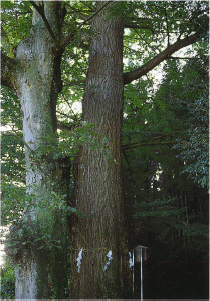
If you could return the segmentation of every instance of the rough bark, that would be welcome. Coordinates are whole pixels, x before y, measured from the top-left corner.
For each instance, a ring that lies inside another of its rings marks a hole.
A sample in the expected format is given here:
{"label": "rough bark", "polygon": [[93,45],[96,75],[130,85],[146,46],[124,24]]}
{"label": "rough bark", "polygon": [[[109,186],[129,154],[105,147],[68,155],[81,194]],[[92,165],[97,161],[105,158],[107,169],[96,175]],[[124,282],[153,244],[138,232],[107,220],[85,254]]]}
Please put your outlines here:
{"label": "rough bark", "polygon": [[[61,55],[57,49],[48,30],[38,12],[34,10],[33,21],[33,27],[29,37],[24,40],[18,45],[15,59],[13,60],[3,56],[3,66],[2,83],[13,89],[16,93],[20,100],[23,120],[23,134],[25,143],[29,146],[33,153],[25,146],[26,178],[27,192],[33,196],[33,202],[34,206],[28,207],[21,222],[11,230],[11,238],[13,243],[17,240],[15,247],[8,244],[7,249],[8,253],[16,264],[15,272],[16,276],[16,299],[27,299],[48,298],[52,296],[52,287],[55,298],[65,298],[65,289],[67,286],[66,274],[67,254],[64,244],[62,250],[54,248],[51,250],[47,249],[39,250],[39,245],[34,240],[33,244],[26,242],[31,239],[25,231],[20,244],[18,244],[20,230],[26,225],[30,228],[35,225],[41,229],[36,235],[43,235],[43,230],[41,226],[45,221],[46,217],[44,211],[38,212],[36,208],[38,204],[44,200],[50,201],[52,192],[67,194],[69,177],[65,175],[69,172],[70,163],[63,158],[59,160],[55,161],[52,156],[46,156],[43,145],[46,143],[46,137],[55,133],[56,129],[56,102],[58,94],[61,89],[60,67]],[[36,2],[41,6],[47,20],[58,40],[61,33],[64,3],[53,2]],[[52,216],[53,224],[47,226],[52,229],[50,234],[52,239],[61,241],[65,244],[66,229],[59,219],[59,215]],[[51,264],[54,259],[53,270]]]}
{"label": "rough bark", "polygon": [[[123,110],[123,22],[121,18],[110,17],[108,8],[104,8],[94,19],[92,25],[93,38],[90,46],[89,65],[84,95],[82,103],[83,117],[84,122],[96,124],[93,129],[99,135],[108,139],[109,154],[113,161],[99,149],[90,150],[87,145],[82,146],[74,163],[75,195],[75,205],[77,210],[82,212],[83,216],[79,218],[73,229],[70,281],[70,298],[100,299],[105,298],[125,298],[129,290],[129,281],[131,273],[129,269],[129,259],[124,211],[122,175],[122,132]],[[80,272],[78,272],[77,261],[78,253],[83,248]],[[110,250],[113,258],[104,272],[104,267],[109,259],[107,255]],[[97,2],[96,9],[105,3]],[[127,283],[123,282],[126,278]]]}

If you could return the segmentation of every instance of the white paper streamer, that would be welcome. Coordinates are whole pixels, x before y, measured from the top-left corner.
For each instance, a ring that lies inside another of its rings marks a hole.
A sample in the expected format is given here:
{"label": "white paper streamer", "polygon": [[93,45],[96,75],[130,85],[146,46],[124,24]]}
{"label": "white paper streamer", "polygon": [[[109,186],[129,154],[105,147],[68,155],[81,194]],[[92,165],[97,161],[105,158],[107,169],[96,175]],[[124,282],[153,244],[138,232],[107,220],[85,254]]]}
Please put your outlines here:
{"label": "white paper streamer", "polygon": [[112,251],[110,250],[107,255],[107,256],[109,259],[107,263],[104,267],[103,271],[106,271],[108,267],[108,265],[109,265],[111,260],[113,259],[112,256]]}
{"label": "white paper streamer", "polygon": [[79,274],[80,272],[80,268],[82,256],[82,250],[84,249],[81,249],[78,255],[78,258],[75,260],[77,260],[78,272]]}
{"label": "white paper streamer", "polygon": [[132,268],[134,265],[132,258],[131,252],[129,252],[129,256],[130,256],[129,262],[130,266],[128,267]]}

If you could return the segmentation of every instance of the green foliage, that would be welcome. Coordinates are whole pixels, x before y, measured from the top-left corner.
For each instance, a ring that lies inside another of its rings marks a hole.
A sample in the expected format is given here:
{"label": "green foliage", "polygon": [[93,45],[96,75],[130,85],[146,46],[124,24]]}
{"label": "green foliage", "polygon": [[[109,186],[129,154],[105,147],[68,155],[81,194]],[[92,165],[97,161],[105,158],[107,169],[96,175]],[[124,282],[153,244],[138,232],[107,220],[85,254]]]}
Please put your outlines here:
{"label": "green foliage", "polygon": [[171,198],[173,199],[163,200],[158,200],[158,199],[151,202],[146,201],[142,202],[139,204],[134,204],[134,210],[137,212],[134,215],[135,219],[137,217],[141,217],[158,216],[161,218],[166,218],[170,217],[173,220],[177,215],[180,216],[184,209],[180,209],[174,206],[175,198]]}
{"label": "green foliage", "polygon": [[15,297],[15,279],[14,268],[11,263],[9,258],[6,258],[6,260],[3,267],[1,267],[1,298],[4,299],[14,299]]}
{"label": "green foliage", "polygon": [[93,129],[95,124],[88,124],[84,121],[81,121],[80,124],[71,131],[66,130],[60,131],[59,135],[56,133],[50,136],[49,135],[45,135],[39,144],[39,148],[35,151],[34,156],[34,160],[40,160],[43,155],[47,156],[51,156],[53,160],[55,160],[66,157],[73,161],[74,158],[79,149],[79,146],[84,145],[88,147],[88,148],[92,150],[97,148],[105,155],[109,157],[109,146],[110,140],[100,134],[97,134]]}
{"label": "green foliage", "polygon": [[27,1],[13,2],[15,1],[2,1],[1,4],[1,24],[5,33],[6,37],[7,48],[6,54],[11,57],[13,57],[15,53],[15,49],[18,44],[25,38],[29,35],[32,24],[31,25],[32,13],[31,4]]}
{"label": "green foliage", "polygon": [[[13,136],[4,136],[4,134],[1,138],[1,156],[2,160],[1,167],[1,172],[4,176],[10,178],[12,174],[13,181],[19,181],[24,182],[25,172],[24,147],[20,140]],[[20,105],[19,101],[15,95],[7,87],[2,87],[1,91],[2,95],[1,102],[1,110],[2,108],[1,117],[1,126],[9,126],[18,136],[22,137],[22,123],[21,118]]]}
{"label": "green foliage", "polygon": [[[182,140],[178,139],[175,147],[180,150],[180,156],[185,163],[185,172],[195,181],[199,183],[203,187],[209,185],[209,170],[208,166],[209,152],[209,139],[208,118],[209,120],[208,103],[208,78],[207,59],[205,58],[199,60],[197,65],[193,62],[188,64],[183,70],[184,79],[183,80],[187,85],[187,89],[182,93],[183,97],[181,102],[182,106],[187,106],[187,111],[189,115],[189,119],[186,138]],[[189,71],[188,73],[186,72],[187,66]]]}
{"label": "green foliage", "polygon": [[[177,138],[177,142],[174,147],[179,150],[179,157],[184,161],[184,170],[193,180],[203,187],[208,184],[208,103],[208,63],[206,55],[206,52],[199,54],[200,58],[195,58],[187,62],[183,68],[179,67],[175,62],[170,62],[165,69],[166,76],[157,94],[157,99],[161,99],[162,103],[164,98],[171,107],[170,112],[170,116],[166,110],[168,119],[171,118],[170,123],[174,122],[174,125],[178,123],[184,134],[182,137]],[[204,47],[202,51],[206,51]]]}
{"label": "green foliage", "polygon": [[31,197],[27,196],[25,186],[21,186],[17,185],[20,183],[13,183],[7,182],[6,178],[2,177],[1,187],[2,191],[1,204],[1,224],[4,226],[8,225],[12,222],[15,221],[17,222],[21,217],[23,213],[25,207],[28,202],[30,202],[31,198]]}
{"label": "green foliage", "polygon": [[[17,222],[13,222],[10,228],[10,234],[7,239],[6,244],[7,253],[14,258],[18,257],[23,252],[32,250],[33,254],[41,258],[42,258],[50,277],[48,280],[51,286],[50,297],[54,298],[62,293],[63,297],[66,288],[66,298],[67,296],[67,281],[69,272],[66,260],[67,256],[67,252],[69,252],[69,240],[67,237],[67,216],[73,214],[77,213],[75,209],[67,205],[66,199],[66,195],[61,195],[55,192],[51,191],[50,195],[45,193],[39,195],[40,201],[35,203],[34,199],[37,199],[37,195],[23,196],[23,200],[27,200],[24,209],[24,213],[21,218],[20,214]],[[62,285],[66,282],[66,287],[56,284],[56,277],[60,272],[60,279],[65,279]],[[62,262],[62,269],[60,269],[60,262]],[[8,218],[7,222],[9,222],[9,215]]]}
{"label": "green foliage", "polygon": [[[51,190],[51,195],[46,195],[46,192],[42,197],[40,194],[40,201],[38,204],[34,203],[34,198],[36,198],[36,195],[27,195],[25,187],[19,187],[14,184],[10,184],[3,182],[3,186],[2,207],[1,206],[2,214],[2,225],[8,225],[12,223],[10,222],[15,222],[15,224],[22,223],[23,230],[30,231],[30,235],[26,235],[32,239],[28,242],[32,242],[35,238],[35,240],[45,241],[48,236],[50,245],[54,245],[52,244],[55,243],[50,240],[55,218],[59,214],[60,222],[66,225],[66,217],[72,213],[76,213],[75,209],[67,205],[66,199],[66,195],[61,195],[52,191]],[[38,214],[38,224],[34,223],[32,228],[31,228],[28,215],[23,214],[23,211],[28,213],[31,209]],[[22,228],[20,233],[19,233],[22,237]],[[42,233],[37,233],[38,230]]]}

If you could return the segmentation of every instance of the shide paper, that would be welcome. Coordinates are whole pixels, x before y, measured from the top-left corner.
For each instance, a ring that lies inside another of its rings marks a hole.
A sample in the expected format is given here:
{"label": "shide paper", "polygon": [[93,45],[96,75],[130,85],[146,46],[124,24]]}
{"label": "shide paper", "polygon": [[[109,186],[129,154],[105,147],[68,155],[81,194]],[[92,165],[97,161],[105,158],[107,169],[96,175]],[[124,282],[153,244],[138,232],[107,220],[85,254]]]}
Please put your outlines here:
{"label": "shide paper", "polygon": [[104,267],[103,271],[106,271],[108,268],[108,266],[113,258],[112,257],[112,251],[110,250],[107,255],[107,256],[109,259],[107,263]]}
{"label": "shide paper", "polygon": [[78,255],[77,262],[78,269],[78,273],[80,273],[80,268],[82,256],[82,250],[84,249],[81,249]]}

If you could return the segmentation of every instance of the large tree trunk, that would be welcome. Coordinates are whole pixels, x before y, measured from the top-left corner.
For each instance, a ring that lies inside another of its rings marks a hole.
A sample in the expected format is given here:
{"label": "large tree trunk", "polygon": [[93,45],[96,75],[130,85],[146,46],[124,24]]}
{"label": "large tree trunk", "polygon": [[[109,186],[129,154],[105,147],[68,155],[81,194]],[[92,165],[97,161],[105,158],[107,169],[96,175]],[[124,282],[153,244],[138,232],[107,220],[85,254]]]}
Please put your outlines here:
{"label": "large tree trunk", "polygon": [[[82,104],[83,116],[84,121],[95,124],[93,130],[100,135],[100,143],[105,136],[108,140],[109,157],[98,148],[91,151],[86,145],[82,146],[74,163],[75,193],[75,203],[76,209],[82,212],[84,216],[79,218],[73,229],[70,281],[70,298],[100,299],[105,298],[126,298],[125,290],[129,291],[130,276],[126,226],[124,212],[124,203],[122,177],[122,149],[123,94],[123,22],[121,18],[110,17],[108,8],[104,8],[94,19],[92,25],[93,38],[90,46],[89,65],[84,96]],[[77,265],[77,258],[81,249],[83,249],[79,273]],[[110,250],[113,258],[104,272],[104,268],[109,259],[107,255]],[[105,3],[97,2],[96,9]]]}
{"label": "large tree trunk", "polygon": [[[65,298],[65,289],[67,286],[66,267],[67,269],[66,231],[65,226],[59,219],[59,214],[50,215],[50,212],[44,208],[38,211],[39,204],[46,202],[46,207],[50,203],[53,193],[67,194],[69,178],[65,175],[69,173],[69,162],[63,158],[57,161],[53,160],[53,156],[46,155],[44,149],[47,137],[55,133],[56,129],[56,102],[58,94],[61,89],[60,67],[61,55],[56,49],[55,45],[42,19],[38,13],[34,10],[33,21],[34,28],[31,31],[30,36],[18,45],[16,57],[17,65],[15,83],[15,91],[20,100],[23,117],[23,134],[25,142],[29,147],[25,147],[26,169],[26,178],[27,192],[33,196],[33,206],[28,207],[20,224],[13,228],[11,235],[13,243],[16,239],[21,239],[21,244],[16,243],[15,247],[7,247],[8,251],[16,265],[15,271],[16,275],[16,299],[26,299],[49,298],[53,296],[55,298]],[[36,4],[43,9],[45,16],[49,23],[55,35],[60,38],[64,7],[63,3],[55,2],[41,2]],[[46,237],[52,240],[60,240],[61,249],[56,247],[39,249],[42,237]],[[36,234],[36,239],[31,243],[26,243],[33,238],[29,236],[27,229],[31,231],[30,233]],[[19,234],[24,232],[23,236]]]}

